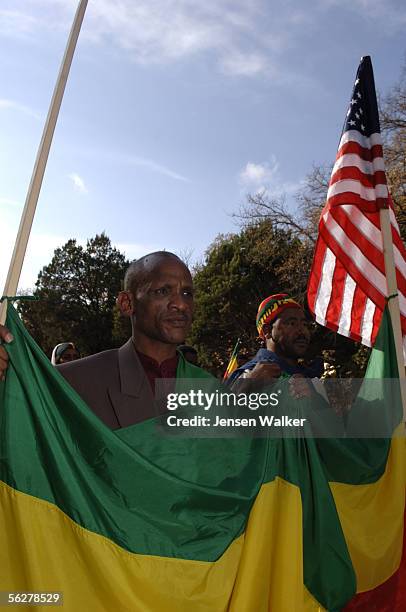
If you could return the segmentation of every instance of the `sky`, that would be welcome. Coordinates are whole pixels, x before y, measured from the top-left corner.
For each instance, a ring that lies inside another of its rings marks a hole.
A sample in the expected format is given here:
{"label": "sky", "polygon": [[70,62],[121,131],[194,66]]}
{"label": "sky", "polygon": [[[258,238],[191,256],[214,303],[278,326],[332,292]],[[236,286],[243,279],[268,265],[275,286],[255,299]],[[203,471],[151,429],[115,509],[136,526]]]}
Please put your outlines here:
{"label": "sky", "polygon": [[[33,288],[40,269],[51,261],[54,249],[74,237],[81,243],[103,231],[130,260],[158,248],[191,255],[192,262],[202,260],[206,249],[218,234],[239,231],[234,215],[245,202],[247,196],[265,188],[269,196],[286,194],[289,205],[294,208],[294,195],[315,163],[333,163],[360,56],[372,55],[377,89],[383,95],[397,82],[405,62],[406,2],[400,0],[152,0],[89,0],[53,141],[19,285],[20,290]],[[78,0],[0,0],[0,283],[3,289],[18,226],[51,97]]]}

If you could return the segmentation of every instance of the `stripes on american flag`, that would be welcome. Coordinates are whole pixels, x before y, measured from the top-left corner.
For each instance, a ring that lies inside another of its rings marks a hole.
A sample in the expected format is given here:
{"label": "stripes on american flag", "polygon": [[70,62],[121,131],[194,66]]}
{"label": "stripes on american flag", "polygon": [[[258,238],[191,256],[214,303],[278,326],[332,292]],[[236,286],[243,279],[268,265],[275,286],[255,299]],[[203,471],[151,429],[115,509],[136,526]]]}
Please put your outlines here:
{"label": "stripes on american flag", "polygon": [[308,287],[308,300],[309,306],[317,321],[339,333],[370,346],[374,344],[388,293],[384,262],[383,245],[380,223],[380,209],[389,207],[395,260],[404,349],[406,355],[406,251],[401,239],[386,181],[378,113],[371,59],[367,56],[361,59],[327,194],[327,200],[320,219],[319,232]]}

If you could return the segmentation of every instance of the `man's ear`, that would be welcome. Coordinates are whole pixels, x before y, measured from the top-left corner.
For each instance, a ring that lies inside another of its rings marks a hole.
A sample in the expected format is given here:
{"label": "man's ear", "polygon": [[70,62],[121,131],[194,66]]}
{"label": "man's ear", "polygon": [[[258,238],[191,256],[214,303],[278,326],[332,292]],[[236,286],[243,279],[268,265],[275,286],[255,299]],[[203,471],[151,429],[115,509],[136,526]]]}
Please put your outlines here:
{"label": "man's ear", "polygon": [[272,339],[272,325],[268,324],[264,324],[262,331],[263,331],[263,335],[265,340],[270,339]]}
{"label": "man's ear", "polygon": [[131,317],[133,314],[133,297],[130,291],[121,291],[118,296],[116,302],[121,314],[124,316]]}

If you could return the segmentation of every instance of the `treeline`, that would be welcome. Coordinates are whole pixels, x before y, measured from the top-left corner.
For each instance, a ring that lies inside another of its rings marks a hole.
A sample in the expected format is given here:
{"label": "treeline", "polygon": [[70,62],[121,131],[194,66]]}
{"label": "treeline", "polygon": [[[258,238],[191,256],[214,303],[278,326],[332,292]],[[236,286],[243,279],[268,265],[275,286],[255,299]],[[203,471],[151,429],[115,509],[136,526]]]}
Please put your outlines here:
{"label": "treeline", "polygon": [[[233,346],[238,336],[242,341],[242,359],[254,353],[259,347],[255,326],[256,311],[259,303],[265,296],[278,292],[288,292],[305,304],[307,281],[310,269],[320,213],[324,203],[332,167],[321,165],[313,168],[307,177],[304,186],[296,195],[297,205],[295,214],[288,208],[283,197],[271,198],[264,192],[249,196],[246,203],[236,215],[241,227],[237,233],[218,236],[208,248],[204,258],[193,270],[196,292],[195,320],[189,340],[198,350],[201,364],[218,375],[223,373]],[[56,343],[67,340],[76,342],[84,355],[121,345],[130,335],[129,322],[119,316],[115,303],[128,262],[125,256],[112,246],[109,238],[103,234],[88,240],[86,247],[79,246],[73,238],[55,251],[51,262],[39,274],[33,293],[39,301],[20,303],[20,310],[28,330],[49,356]],[[380,103],[381,124],[388,181],[403,239],[406,240],[406,69],[398,83]],[[368,354],[367,350],[344,337],[317,326],[312,347],[312,354],[322,354],[339,376],[362,376]]]}

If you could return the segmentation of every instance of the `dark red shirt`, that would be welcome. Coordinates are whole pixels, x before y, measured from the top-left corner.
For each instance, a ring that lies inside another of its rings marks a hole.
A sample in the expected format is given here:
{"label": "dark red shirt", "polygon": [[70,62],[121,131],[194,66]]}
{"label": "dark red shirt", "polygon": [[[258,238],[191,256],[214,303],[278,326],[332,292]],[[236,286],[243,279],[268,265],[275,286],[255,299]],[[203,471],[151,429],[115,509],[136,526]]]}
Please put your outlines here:
{"label": "dark red shirt", "polygon": [[175,356],[164,361],[160,364],[154,359],[136,350],[137,354],[144,369],[146,375],[150,383],[152,391],[155,392],[155,380],[158,378],[167,378],[172,379],[176,378],[176,374],[178,362],[178,355]]}

